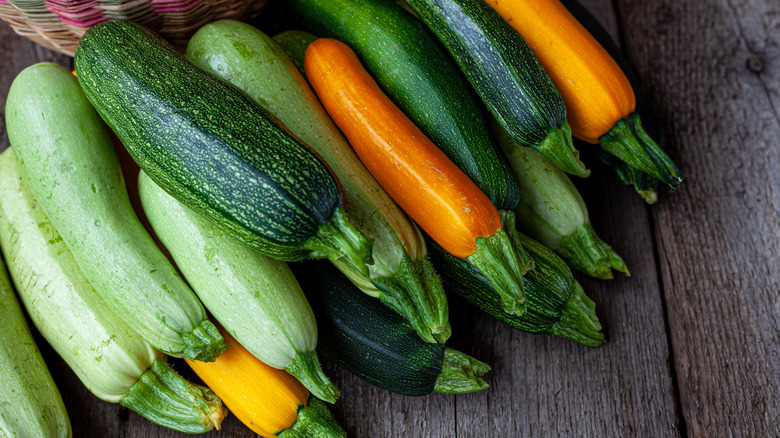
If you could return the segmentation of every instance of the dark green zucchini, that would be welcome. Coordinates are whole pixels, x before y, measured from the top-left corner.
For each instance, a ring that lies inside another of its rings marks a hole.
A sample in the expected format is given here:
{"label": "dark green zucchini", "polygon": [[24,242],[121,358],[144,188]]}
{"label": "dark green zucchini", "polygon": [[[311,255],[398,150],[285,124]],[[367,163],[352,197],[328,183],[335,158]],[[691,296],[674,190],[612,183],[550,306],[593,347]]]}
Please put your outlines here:
{"label": "dark green zucchini", "polygon": [[361,272],[367,272],[366,264],[370,259],[370,242],[346,219],[338,182],[318,156],[291,135],[245,93],[198,68],[155,34],[139,25],[122,21],[108,21],[95,26],[81,39],[75,57],[76,72],[85,93],[102,117],[114,131],[138,164],[155,182],[180,201],[263,254],[283,260],[298,260],[310,257],[346,258]]}
{"label": "dark green zucchini", "polygon": [[[287,1],[299,21],[318,36],[335,38],[347,44],[356,52],[362,63],[386,94],[420,129],[435,144],[489,197],[499,210],[513,210],[519,199],[519,187],[512,171],[497,145],[489,128],[489,122],[479,100],[455,63],[433,34],[418,20],[392,1],[386,0],[291,0]],[[305,42],[292,34],[276,40],[291,50],[288,55],[300,62]],[[290,45],[295,40],[298,47]]]}
{"label": "dark green zucchini", "polygon": [[563,260],[539,243],[517,232],[518,238],[534,261],[536,267],[525,275],[524,282],[527,310],[521,317],[504,313],[496,294],[480,292],[493,287],[479,273],[463,261],[452,256],[438,246],[430,245],[432,258],[441,278],[446,290],[456,292],[478,308],[514,328],[528,333],[547,334],[568,338],[590,347],[597,347],[605,341],[601,326],[595,313],[595,303],[586,296],[581,286],[574,278],[570,270]]}
{"label": "dark green zucchini", "polygon": [[456,394],[478,391],[488,387],[480,377],[490,370],[488,365],[439,343],[429,343],[422,341],[408,322],[389,308],[365,295],[331,264],[312,261],[290,265],[314,310],[320,332],[317,350],[319,355],[374,385],[403,395],[420,396],[435,392]]}
{"label": "dark green zucchini", "polygon": [[[568,10],[602,46],[616,62],[630,82],[636,98],[636,112],[641,120],[645,131],[663,150],[664,143],[663,124],[660,118],[653,108],[643,90],[638,77],[628,60],[623,56],[622,52],[610,35],[593,15],[576,0],[561,0],[561,2]],[[599,159],[614,170],[622,182],[633,186],[646,202],[651,204],[657,201],[657,189],[659,182],[657,178],[637,170],[604,151],[599,149],[593,149]],[[575,144],[579,145],[579,141],[575,139]],[[584,150],[589,148],[579,146]]]}
{"label": "dark green zucchini", "polygon": [[563,99],[531,50],[520,35],[505,22],[502,17],[482,0],[408,0],[407,2],[447,48],[502,128],[518,144],[534,148],[566,172],[583,177],[588,176],[589,172],[579,160],[579,154],[574,148]]}
{"label": "dark green zucchini", "polygon": [[285,52],[289,57],[300,73],[305,77],[304,59],[306,50],[311,43],[315,41],[318,37],[308,32],[297,30],[289,30],[273,36],[273,40],[282,47]]}

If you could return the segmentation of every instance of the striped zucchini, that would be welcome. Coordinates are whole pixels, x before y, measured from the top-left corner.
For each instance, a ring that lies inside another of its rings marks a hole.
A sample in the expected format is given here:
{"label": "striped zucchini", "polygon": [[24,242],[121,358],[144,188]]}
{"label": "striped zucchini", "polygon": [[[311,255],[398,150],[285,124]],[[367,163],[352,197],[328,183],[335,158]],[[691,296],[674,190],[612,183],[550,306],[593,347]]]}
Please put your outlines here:
{"label": "striped zucchini", "polygon": [[34,197],[22,174],[12,150],[0,154],[0,242],[14,282],[31,319],[40,332],[92,393],[102,400],[123,405],[158,424],[184,432],[199,433],[217,428],[226,413],[219,399],[207,388],[190,384],[168,367],[151,346],[137,335],[111,311],[83,274],[71,252]]}
{"label": "striped zucchini", "polygon": [[524,286],[527,303],[527,312],[520,317],[503,312],[496,294],[479,292],[484,289],[490,290],[493,286],[462,260],[456,258],[437,247],[432,248],[431,256],[439,272],[446,290],[456,292],[481,310],[514,328],[528,333],[547,334],[568,338],[590,347],[596,347],[604,343],[604,336],[601,330],[601,326],[595,313],[595,304],[585,294],[580,284],[576,281],[567,265],[551,251],[528,237],[518,233],[518,238],[534,261],[536,267],[524,277]]}
{"label": "striped zucchini", "polygon": [[279,45],[261,31],[241,22],[223,20],[203,26],[191,39],[187,48],[187,56],[193,63],[240,88],[277,118],[295,135],[313,148],[327,162],[344,187],[351,220],[359,230],[373,241],[373,262],[366,276],[343,259],[333,261],[363,292],[379,299],[409,320],[422,338],[429,342],[444,341],[449,337],[448,308],[445,294],[427,256],[427,250],[421,232],[383,190],[361,162],[349,144],[322,107],[316,96]]}
{"label": "striped zucchini", "polygon": [[157,349],[176,357],[184,356],[197,360],[213,360],[225,347],[217,330],[207,318],[203,307],[150,237],[139,221],[130,204],[119,163],[107,128],[82,92],[76,79],[70,72],[54,64],[42,63],[27,68],[16,77],[10,89],[6,109],[6,116],[9,138],[33,193],[70,249],[86,277],[116,314],[139,335]]}
{"label": "striped zucchini", "polygon": [[[0,257],[0,316],[3,322],[2,336],[0,336],[0,411],[0,435],[4,437],[57,437],[68,438],[72,436],[71,425],[61,396],[33,339],[7,275],[5,267]],[[4,217],[0,210],[0,220]],[[2,239],[3,248],[6,242]]]}
{"label": "striped zucchini", "polygon": [[75,57],[76,71],[85,93],[143,170],[158,184],[189,207],[218,225],[261,253],[281,260],[298,260],[310,257],[345,258],[357,270],[367,274],[371,243],[349,222],[343,208],[339,184],[318,156],[291,135],[246,94],[195,66],[157,35],[137,24],[123,21],[108,21],[94,26],[80,41]]}
{"label": "striped zucchini", "polygon": [[348,279],[327,263],[308,262],[292,266],[312,304],[323,336],[318,348],[321,355],[350,372],[376,386],[405,395],[420,396],[434,392],[458,394],[486,389],[488,385],[480,377],[489,371],[489,366],[463,353],[439,344],[425,343],[416,336],[412,327],[404,320],[384,306],[360,293]]}
{"label": "striped zucchini", "polygon": [[252,354],[266,364],[275,368],[283,368],[296,377],[318,398],[334,403],[338,397],[338,390],[323,373],[316,354],[317,326],[312,311],[295,278],[285,263],[259,254],[182,204],[163,190],[141,171],[138,182],[141,203],[155,233],[170,253],[186,279],[215,319]]}
{"label": "striped zucchini", "polygon": [[620,256],[608,245],[598,237],[590,224],[587,208],[581,196],[566,174],[531,148],[517,145],[496,125],[496,131],[501,145],[518,177],[523,195],[516,211],[518,229],[557,253],[572,267],[593,277],[604,279],[613,279],[612,269],[628,274],[628,270]]}
{"label": "striped zucchini", "polygon": [[533,53],[519,34],[512,29],[497,13],[481,0],[408,0],[407,2],[450,52],[472,85],[501,126],[515,142],[535,149],[565,171],[584,178],[589,174],[572,143],[570,127],[566,121],[566,109],[562,98]]}
{"label": "striped zucchini", "polygon": [[[663,124],[660,118],[651,105],[641,86],[638,76],[620,49],[603,26],[599,22],[588,10],[575,0],[560,0],[567,9],[587,30],[612,57],[629,80],[636,98],[636,112],[641,120],[643,129],[655,142],[659,148],[663,150],[664,143]],[[658,197],[657,193],[658,179],[640,171],[600,149],[594,149],[599,159],[613,169],[624,184],[632,185],[639,194],[647,203],[652,204],[656,202]],[[576,145],[578,140],[574,140]]]}

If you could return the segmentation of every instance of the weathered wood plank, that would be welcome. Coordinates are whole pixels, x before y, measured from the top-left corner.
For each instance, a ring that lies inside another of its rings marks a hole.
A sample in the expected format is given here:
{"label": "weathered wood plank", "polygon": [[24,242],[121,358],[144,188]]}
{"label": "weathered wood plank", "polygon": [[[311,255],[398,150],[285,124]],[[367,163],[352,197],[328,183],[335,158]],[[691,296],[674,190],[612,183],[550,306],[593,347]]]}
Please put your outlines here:
{"label": "weathered wood plank", "polygon": [[667,122],[668,146],[688,177],[679,191],[653,210],[674,356],[683,413],[691,436],[778,436],[780,380],[780,269],[776,258],[780,251],[780,195],[777,188],[780,165],[780,123],[777,116],[780,105],[780,6],[776,0],[642,1],[618,1],[626,33],[626,44],[643,81],[651,86],[653,99]]}

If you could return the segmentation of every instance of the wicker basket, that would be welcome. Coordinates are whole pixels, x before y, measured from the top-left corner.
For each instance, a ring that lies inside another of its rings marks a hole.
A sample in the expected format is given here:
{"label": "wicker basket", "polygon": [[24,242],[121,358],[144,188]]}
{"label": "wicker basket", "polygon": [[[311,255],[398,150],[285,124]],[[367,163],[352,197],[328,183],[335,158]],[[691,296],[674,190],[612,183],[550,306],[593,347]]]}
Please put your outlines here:
{"label": "wicker basket", "polygon": [[80,37],[93,25],[111,19],[122,19],[138,22],[154,30],[173,44],[183,48],[192,34],[202,26],[210,22],[226,18],[241,20],[247,20],[257,15],[266,4],[268,0],[4,0],[0,0],[0,18],[9,23],[15,32],[53,50],[73,56]]}

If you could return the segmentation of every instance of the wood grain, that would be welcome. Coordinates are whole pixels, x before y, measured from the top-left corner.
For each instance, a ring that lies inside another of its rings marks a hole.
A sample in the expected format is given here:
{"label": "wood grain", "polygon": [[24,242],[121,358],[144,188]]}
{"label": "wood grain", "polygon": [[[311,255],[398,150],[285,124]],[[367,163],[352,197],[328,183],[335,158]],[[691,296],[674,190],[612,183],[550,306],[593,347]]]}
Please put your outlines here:
{"label": "wood grain", "polygon": [[780,194],[778,188],[780,161],[778,109],[780,105],[780,4],[777,0],[641,1],[618,0],[624,28],[633,30],[625,39],[643,82],[650,85],[652,97],[666,122],[669,149],[688,176],[677,193],[653,210],[676,370],[680,392],[682,410],[691,436],[778,436],[780,419],[780,300],[777,256],[780,252]]}

